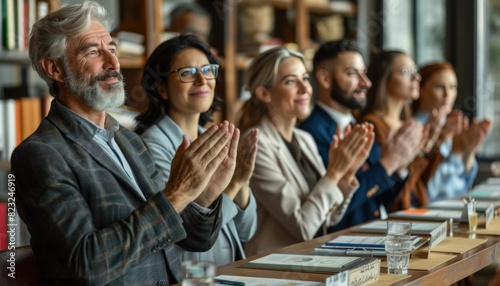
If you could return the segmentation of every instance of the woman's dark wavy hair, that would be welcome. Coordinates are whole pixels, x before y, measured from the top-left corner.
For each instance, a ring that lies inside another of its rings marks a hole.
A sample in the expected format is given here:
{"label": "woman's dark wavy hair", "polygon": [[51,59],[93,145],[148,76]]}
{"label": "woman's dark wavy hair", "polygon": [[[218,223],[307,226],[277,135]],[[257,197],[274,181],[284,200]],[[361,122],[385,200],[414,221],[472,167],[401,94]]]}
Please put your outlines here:
{"label": "woman's dark wavy hair", "polygon": [[[218,60],[210,51],[210,47],[196,36],[190,35],[180,35],[161,43],[152,53],[149,57],[145,65],[141,82],[148,99],[148,108],[146,111],[135,118],[137,122],[136,132],[141,134],[154,124],[161,120],[163,117],[169,113],[169,101],[163,99],[157,91],[157,87],[167,82],[166,76],[171,69],[172,65],[177,54],[185,50],[193,48],[199,50],[204,53],[211,64],[220,64]],[[207,123],[213,121],[213,113],[219,110],[223,100],[219,96],[214,96],[214,99],[209,110],[200,115],[199,123],[202,127]]]}

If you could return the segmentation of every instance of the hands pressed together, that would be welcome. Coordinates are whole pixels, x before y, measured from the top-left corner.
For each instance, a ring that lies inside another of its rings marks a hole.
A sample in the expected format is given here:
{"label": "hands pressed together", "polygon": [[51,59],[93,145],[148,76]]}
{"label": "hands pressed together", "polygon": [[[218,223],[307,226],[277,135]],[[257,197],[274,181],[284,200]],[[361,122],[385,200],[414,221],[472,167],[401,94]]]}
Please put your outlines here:
{"label": "hands pressed together", "polygon": [[[172,161],[170,177],[163,191],[179,214],[189,203],[195,200],[202,206],[208,206],[215,200],[222,190],[219,192],[206,189],[216,171],[220,168],[227,170],[234,169],[235,163],[228,158],[228,154],[236,149],[239,138],[239,132],[234,135],[234,126],[225,121],[223,123],[213,126],[208,129],[190,144],[189,140],[185,135]],[[226,179],[220,178],[221,182]],[[224,161],[225,166],[221,167]],[[236,146],[231,145],[236,142]]]}
{"label": "hands pressed together", "polygon": [[[460,110],[454,110],[443,118],[442,114],[435,116],[436,111],[433,112],[428,123],[431,127],[431,134],[426,146],[430,148],[424,148],[424,152],[428,153],[432,147],[436,150],[438,149],[441,143],[451,139],[453,140],[452,153],[462,158],[467,171],[472,167],[473,160],[477,151],[484,141],[489,131],[491,123],[489,119],[486,119],[479,121],[475,119],[470,123],[469,120]],[[446,119],[446,123],[441,124],[445,117]],[[437,129],[432,127],[438,125]]]}
{"label": "hands pressed together", "polygon": [[253,173],[257,149],[258,129],[251,130],[239,145],[241,131],[225,121],[220,124],[212,126],[191,143],[185,135],[172,161],[170,177],[163,191],[173,205],[177,212],[181,212],[187,205],[193,201],[204,207],[210,206],[220,195],[224,191],[243,208],[248,204],[249,194],[248,182]]}
{"label": "hands pressed together", "polygon": [[243,209],[248,205],[250,194],[249,182],[254,170],[258,146],[258,129],[252,129],[244,139],[241,142],[238,147],[236,162],[236,168],[228,186],[224,191],[239,207]]}
{"label": "hands pressed together", "polygon": [[337,129],[337,133],[333,138],[329,152],[329,162],[326,174],[334,183],[338,183],[343,178],[347,183],[353,182],[356,171],[361,167],[368,157],[373,144],[375,135],[373,129],[373,125],[368,123],[355,124],[354,127],[349,126],[345,129],[343,139],[341,139],[341,132],[339,128]]}
{"label": "hands pressed together", "polygon": [[421,123],[413,119],[407,119],[399,129],[394,134],[390,134],[382,148],[380,162],[388,174],[392,175],[396,171],[406,168],[416,157],[424,145],[429,135],[429,127],[425,128]]}

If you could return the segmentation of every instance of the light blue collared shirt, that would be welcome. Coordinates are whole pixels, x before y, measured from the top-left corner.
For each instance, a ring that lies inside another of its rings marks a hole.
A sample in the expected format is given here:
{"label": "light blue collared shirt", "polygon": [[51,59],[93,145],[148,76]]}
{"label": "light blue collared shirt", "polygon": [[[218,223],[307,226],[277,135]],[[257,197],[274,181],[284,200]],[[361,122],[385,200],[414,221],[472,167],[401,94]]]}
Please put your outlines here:
{"label": "light blue collared shirt", "polygon": [[[427,184],[427,190],[429,202],[437,201],[442,199],[458,197],[466,193],[470,188],[478,172],[478,165],[477,160],[474,160],[473,166],[469,172],[466,171],[462,158],[456,155],[451,152],[453,143],[451,139],[444,142],[439,146],[439,150],[444,159],[438,166],[434,174]],[[424,124],[429,120],[429,113],[423,112],[417,112],[414,117],[415,119]]]}
{"label": "light blue collared shirt", "polygon": [[63,110],[67,112],[68,116],[77,122],[82,129],[89,134],[98,145],[101,146],[106,153],[120,168],[129,180],[129,181],[134,187],[138,194],[145,199],[144,195],[139,187],[129,164],[114,138],[114,134],[120,127],[118,122],[112,117],[107,115],[105,122],[105,129],[101,128],[95,124],[76,113],[72,110],[66,107],[56,100],[56,102]]}

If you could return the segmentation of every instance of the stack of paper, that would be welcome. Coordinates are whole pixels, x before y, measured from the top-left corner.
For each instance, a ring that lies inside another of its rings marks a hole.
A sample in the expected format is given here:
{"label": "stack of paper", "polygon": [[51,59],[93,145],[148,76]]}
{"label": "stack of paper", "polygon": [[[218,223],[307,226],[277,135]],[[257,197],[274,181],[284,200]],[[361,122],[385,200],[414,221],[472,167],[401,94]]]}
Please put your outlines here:
{"label": "stack of paper", "polygon": [[[332,240],[327,242],[320,247],[314,249],[314,254],[329,255],[365,256],[386,256],[385,247],[386,236],[371,236],[349,235],[342,235]],[[417,249],[426,243],[428,241],[417,236],[412,236],[411,239],[413,243],[413,249]]]}

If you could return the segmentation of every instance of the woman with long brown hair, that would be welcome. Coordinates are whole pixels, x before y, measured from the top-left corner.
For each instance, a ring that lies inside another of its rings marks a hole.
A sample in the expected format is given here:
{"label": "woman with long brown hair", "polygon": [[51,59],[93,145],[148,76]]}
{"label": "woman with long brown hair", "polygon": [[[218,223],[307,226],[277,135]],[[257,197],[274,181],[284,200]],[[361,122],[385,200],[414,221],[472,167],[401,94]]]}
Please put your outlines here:
{"label": "woman with long brown hair", "polygon": [[[367,95],[367,105],[360,115],[359,122],[367,121],[374,124],[377,144],[384,146],[388,138],[398,132],[420,132],[420,140],[416,140],[407,148],[422,149],[427,137],[422,124],[412,119],[403,119],[410,117],[407,103],[419,98],[419,83],[421,79],[414,62],[409,56],[399,51],[382,51],[373,57],[367,71],[367,75],[373,84]],[[391,207],[391,211],[424,205],[428,202],[424,179],[422,178],[430,161],[422,155],[410,159],[411,164],[406,169],[400,170],[401,177],[407,177],[402,190]]]}

